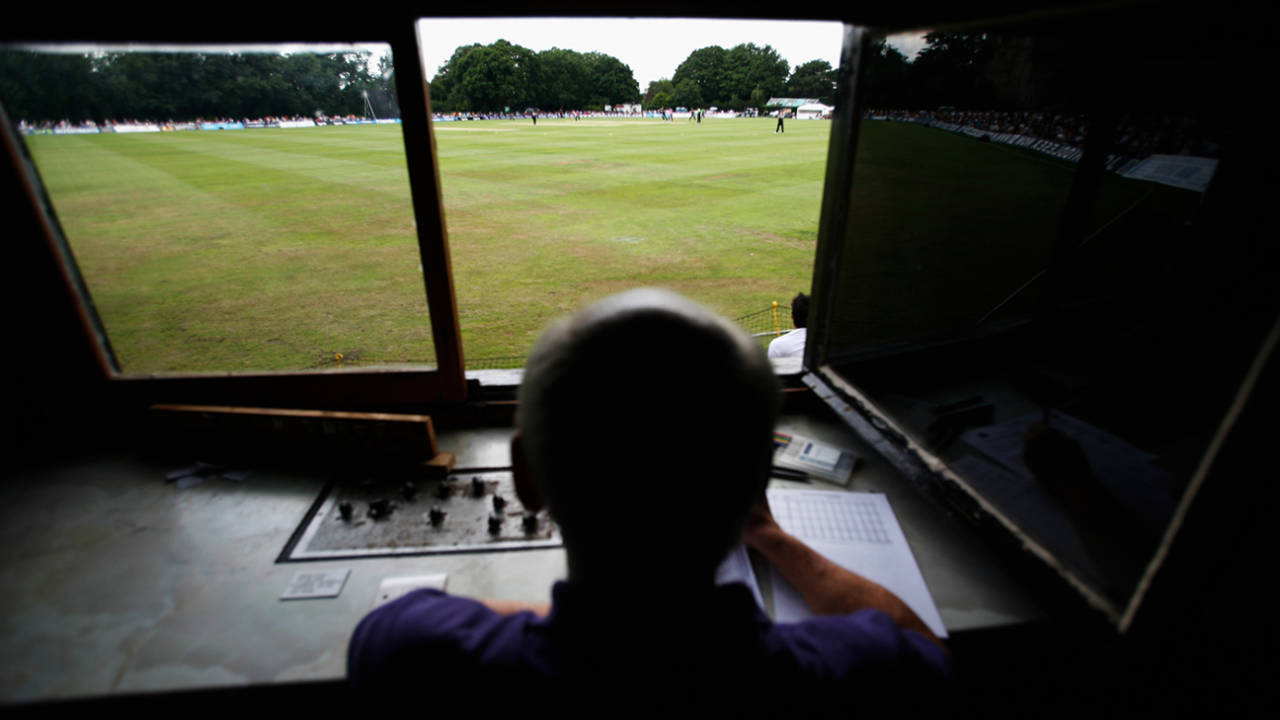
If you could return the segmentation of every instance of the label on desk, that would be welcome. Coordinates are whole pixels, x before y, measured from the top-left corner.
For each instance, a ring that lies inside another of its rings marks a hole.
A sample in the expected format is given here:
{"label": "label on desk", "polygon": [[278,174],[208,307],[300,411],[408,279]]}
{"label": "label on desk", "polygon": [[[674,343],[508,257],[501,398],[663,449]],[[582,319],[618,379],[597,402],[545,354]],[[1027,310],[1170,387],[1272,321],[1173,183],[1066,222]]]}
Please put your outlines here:
{"label": "label on desk", "polygon": [[338,597],[350,573],[350,568],[334,570],[310,570],[297,572],[288,586],[280,597],[281,600],[290,600]]}

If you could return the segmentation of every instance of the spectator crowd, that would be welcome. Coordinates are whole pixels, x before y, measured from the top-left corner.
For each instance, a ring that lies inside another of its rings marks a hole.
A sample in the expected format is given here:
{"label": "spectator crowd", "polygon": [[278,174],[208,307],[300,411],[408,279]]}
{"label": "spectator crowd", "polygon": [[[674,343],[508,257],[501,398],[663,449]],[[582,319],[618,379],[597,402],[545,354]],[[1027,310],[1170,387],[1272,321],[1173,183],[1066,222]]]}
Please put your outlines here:
{"label": "spectator crowd", "polygon": [[[893,110],[878,109],[866,111],[865,117],[920,123],[942,123],[977,129],[989,133],[1004,133],[1036,138],[1074,147],[1081,148],[1088,133],[1088,123],[1086,115],[1037,111],[981,111],[945,109],[933,110]],[[1147,117],[1125,114],[1118,122],[1112,149],[1114,155],[1141,158],[1156,154],[1185,155],[1216,158],[1220,155],[1220,143],[1216,135],[1216,129],[1194,117],[1160,115]]]}

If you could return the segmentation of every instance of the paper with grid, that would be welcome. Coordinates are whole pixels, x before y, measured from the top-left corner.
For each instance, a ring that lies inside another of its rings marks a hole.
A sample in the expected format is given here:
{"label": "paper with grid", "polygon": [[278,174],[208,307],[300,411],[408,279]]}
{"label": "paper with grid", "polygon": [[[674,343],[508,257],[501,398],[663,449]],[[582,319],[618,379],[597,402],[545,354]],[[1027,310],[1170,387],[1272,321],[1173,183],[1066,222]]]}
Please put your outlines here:
{"label": "paper with grid", "polygon": [[785,530],[802,539],[813,542],[860,542],[888,544],[890,540],[879,512],[879,504],[869,494],[851,494],[821,493],[816,495],[788,493],[779,497],[775,505],[771,495],[771,510]]}
{"label": "paper with grid", "polygon": [[[768,496],[771,511],[781,527],[835,563],[883,586],[907,604],[936,635],[946,637],[945,627],[886,496],[878,493],[858,493],[788,489],[769,489]],[[775,569],[773,575],[774,615],[777,622],[794,622],[814,615],[801,596]]]}

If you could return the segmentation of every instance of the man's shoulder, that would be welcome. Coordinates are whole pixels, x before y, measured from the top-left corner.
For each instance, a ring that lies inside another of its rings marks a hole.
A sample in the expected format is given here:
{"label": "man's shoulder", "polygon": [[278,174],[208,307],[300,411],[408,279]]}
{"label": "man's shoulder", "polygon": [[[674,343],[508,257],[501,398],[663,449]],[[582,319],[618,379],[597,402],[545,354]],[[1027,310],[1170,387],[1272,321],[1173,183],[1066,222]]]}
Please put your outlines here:
{"label": "man's shoulder", "polygon": [[797,328],[772,340],[769,345],[769,357],[785,357],[792,354],[798,355],[803,352],[807,334],[805,328]]}

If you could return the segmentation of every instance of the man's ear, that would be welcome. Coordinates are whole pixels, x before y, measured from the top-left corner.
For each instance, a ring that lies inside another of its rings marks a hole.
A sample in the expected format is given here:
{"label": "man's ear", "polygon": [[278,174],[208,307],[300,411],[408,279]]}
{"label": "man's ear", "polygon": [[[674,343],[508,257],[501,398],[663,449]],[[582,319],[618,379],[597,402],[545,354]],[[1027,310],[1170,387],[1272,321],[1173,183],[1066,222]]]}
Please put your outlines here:
{"label": "man's ear", "polygon": [[534,483],[528,468],[524,451],[522,436],[517,432],[511,439],[511,456],[513,479],[517,496],[525,509],[531,512],[537,512],[543,508],[543,500]]}

